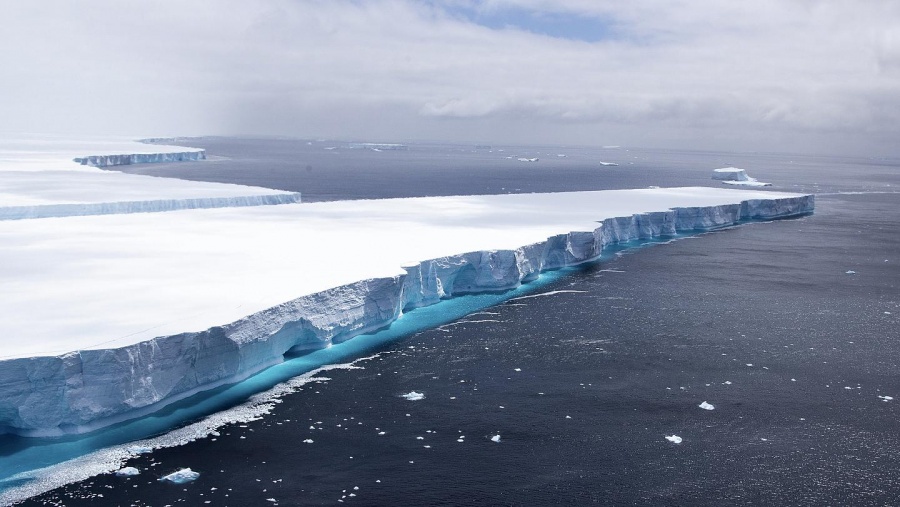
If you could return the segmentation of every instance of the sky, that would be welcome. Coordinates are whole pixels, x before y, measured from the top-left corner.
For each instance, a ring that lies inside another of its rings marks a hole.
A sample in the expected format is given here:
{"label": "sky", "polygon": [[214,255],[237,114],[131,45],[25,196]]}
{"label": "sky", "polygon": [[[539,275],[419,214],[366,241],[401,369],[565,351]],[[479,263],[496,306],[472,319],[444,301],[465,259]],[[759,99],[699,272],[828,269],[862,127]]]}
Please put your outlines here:
{"label": "sky", "polygon": [[900,3],[896,0],[269,0],[78,0],[0,0],[0,67],[0,136],[23,132],[132,136],[260,135],[394,142],[429,140],[484,144],[622,145],[635,147],[900,155]]}

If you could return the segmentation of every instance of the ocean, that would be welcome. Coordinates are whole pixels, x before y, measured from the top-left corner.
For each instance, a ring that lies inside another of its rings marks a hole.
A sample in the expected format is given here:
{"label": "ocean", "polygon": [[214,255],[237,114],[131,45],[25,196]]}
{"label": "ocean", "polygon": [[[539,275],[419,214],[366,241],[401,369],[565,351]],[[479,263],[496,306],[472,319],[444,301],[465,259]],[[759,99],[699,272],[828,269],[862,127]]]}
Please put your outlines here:
{"label": "ocean", "polygon": [[[346,148],[346,143],[281,139],[199,138],[182,142],[209,150],[208,162],[126,167],[128,172],[301,191],[305,201],[701,185],[716,186],[711,169],[735,165],[778,190],[817,193],[816,213],[802,218],[751,224],[613,252],[593,263],[544,275],[534,283],[510,293],[459,298],[408,313],[390,329],[319,353],[334,357],[297,358],[226,396],[221,389],[207,406],[197,397],[157,414],[147,422],[110,431],[171,435],[168,427],[198,424],[206,413],[225,413],[254,392],[274,387],[265,408],[184,444],[158,449],[127,461],[142,472],[133,478],[104,474],[38,495],[22,505],[232,505],[893,505],[900,496],[900,425],[897,406],[900,401],[900,219],[900,160],[775,154],[644,150],[615,148],[412,145],[401,151]],[[0,437],[0,454],[11,456],[52,442]],[[178,486],[157,479],[187,466],[201,474],[196,481]],[[286,378],[304,372],[304,361],[342,364],[286,384]]]}

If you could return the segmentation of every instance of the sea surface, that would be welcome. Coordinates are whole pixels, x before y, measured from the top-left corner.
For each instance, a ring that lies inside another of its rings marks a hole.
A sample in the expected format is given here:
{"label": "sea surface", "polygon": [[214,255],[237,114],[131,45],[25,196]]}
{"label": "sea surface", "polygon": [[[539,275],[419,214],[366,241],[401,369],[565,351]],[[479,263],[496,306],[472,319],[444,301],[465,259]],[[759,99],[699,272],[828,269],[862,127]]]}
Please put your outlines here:
{"label": "sea surface", "polygon": [[[391,329],[285,363],[256,385],[234,386],[206,408],[198,397],[156,416],[165,422],[108,430],[157,434],[158,441],[191,442],[156,449],[126,461],[141,474],[126,478],[107,473],[35,496],[22,505],[251,506],[282,505],[896,505],[900,494],[900,160],[606,148],[413,145],[403,151],[353,149],[343,142],[278,139],[199,138],[180,142],[209,150],[208,162],[126,167],[129,173],[248,184],[303,192],[304,201],[701,185],[719,186],[709,178],[713,168],[736,165],[777,190],[817,193],[815,214],[800,218],[750,224],[610,253],[595,263],[543,275],[538,281],[510,293],[460,298],[407,313]],[[5,438],[0,451],[9,455],[52,442]],[[157,479],[185,467],[201,473],[195,481],[178,485]],[[339,365],[284,381],[329,361]],[[177,424],[188,437],[161,428]],[[268,391],[245,403],[253,391]]]}

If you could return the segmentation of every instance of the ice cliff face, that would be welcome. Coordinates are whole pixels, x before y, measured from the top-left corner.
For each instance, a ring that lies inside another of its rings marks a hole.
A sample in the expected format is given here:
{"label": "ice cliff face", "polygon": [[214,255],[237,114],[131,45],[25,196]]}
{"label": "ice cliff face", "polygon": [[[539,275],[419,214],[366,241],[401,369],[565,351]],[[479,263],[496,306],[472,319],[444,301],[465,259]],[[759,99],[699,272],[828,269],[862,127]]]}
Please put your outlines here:
{"label": "ice cliff face", "polygon": [[84,165],[100,168],[125,165],[151,163],[163,163],[206,160],[205,150],[191,150],[189,151],[162,153],[128,154],[104,155],[93,155],[74,159],[74,162]]}
{"label": "ice cliff face", "polygon": [[221,197],[215,197],[179,199],[163,199],[139,201],[59,204],[45,204],[30,206],[0,206],[0,220],[10,220],[42,218],[134,213],[157,212],[190,209],[257,206],[297,203],[301,202],[301,193],[283,193],[279,194]]}
{"label": "ice cliff face", "polygon": [[605,220],[592,230],[570,232],[512,250],[472,252],[429,260],[405,267],[406,274],[394,277],[365,280],[301,297],[225,325],[199,332],[166,336],[118,349],[80,351],[56,357],[36,357],[0,361],[0,431],[28,435],[52,435],[86,431],[150,412],[201,390],[236,381],[279,362],[286,352],[320,348],[389,325],[406,309],[430,305],[446,298],[469,293],[510,289],[535,278],[542,271],[574,265],[596,258],[608,245],[733,225],[742,221],[771,219],[811,213],[814,207],[813,195],[749,200],[731,205],[683,208]]}

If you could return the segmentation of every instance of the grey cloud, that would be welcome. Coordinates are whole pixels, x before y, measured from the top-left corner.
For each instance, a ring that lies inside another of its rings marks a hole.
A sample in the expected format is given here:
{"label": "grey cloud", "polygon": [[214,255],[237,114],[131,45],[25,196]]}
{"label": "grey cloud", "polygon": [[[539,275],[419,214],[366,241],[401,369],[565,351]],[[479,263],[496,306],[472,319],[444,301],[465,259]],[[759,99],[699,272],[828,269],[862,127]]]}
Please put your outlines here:
{"label": "grey cloud", "polygon": [[[900,133],[900,9],[894,1],[795,0],[791,1],[725,2],[709,0],[609,0],[369,1],[273,0],[265,2],[195,0],[153,3],[88,0],[78,3],[38,0],[3,3],[0,14],[7,21],[0,37],[0,65],[9,70],[0,83],[5,112],[0,118],[0,130],[46,130],[111,134],[160,135],[259,133],[321,137],[470,140],[474,137],[505,142],[638,143],[663,146],[719,143],[751,149],[780,148],[777,139],[800,139],[807,149],[821,149],[834,136],[842,136],[850,150],[896,150],[888,140]],[[615,23],[621,38],[593,43],[557,39],[510,29],[494,30],[476,25],[445,10],[461,2],[476,10],[513,8],[601,17]]]}

